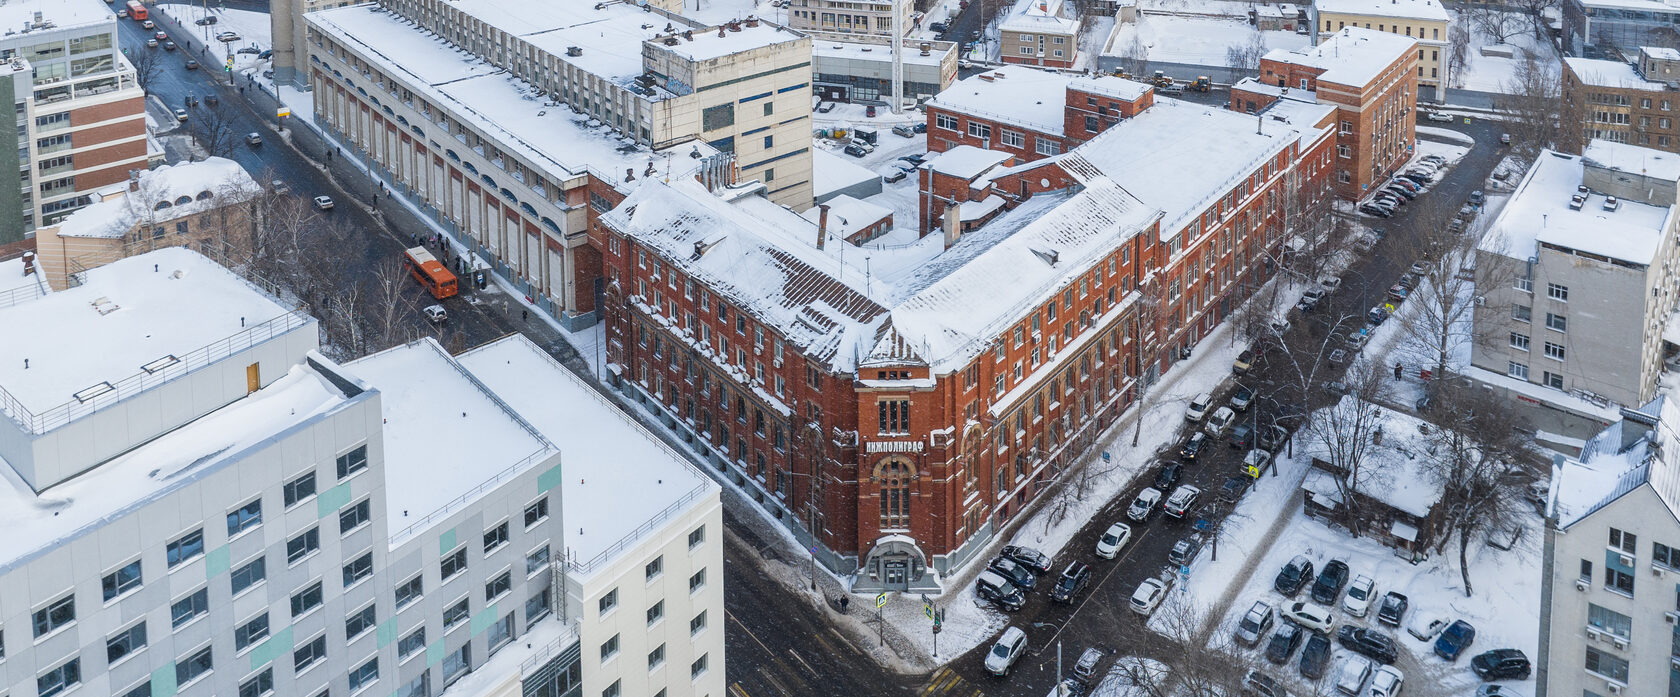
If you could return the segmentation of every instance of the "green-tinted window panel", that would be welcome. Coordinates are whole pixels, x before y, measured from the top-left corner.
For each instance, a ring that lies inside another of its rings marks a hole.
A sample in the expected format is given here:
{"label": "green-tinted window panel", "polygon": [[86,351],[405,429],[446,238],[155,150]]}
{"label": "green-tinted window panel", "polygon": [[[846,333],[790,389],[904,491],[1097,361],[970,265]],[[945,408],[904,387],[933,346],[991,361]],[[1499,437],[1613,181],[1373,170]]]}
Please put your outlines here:
{"label": "green-tinted window panel", "polygon": [[456,533],[454,529],[450,529],[442,532],[439,537],[440,543],[440,555],[446,554],[454,549],[457,545]]}
{"label": "green-tinted window panel", "polygon": [[251,662],[251,670],[257,670],[278,658],[287,654],[294,649],[293,634],[292,627],[288,626],[272,635],[269,639],[253,648],[249,654]]}
{"label": "green-tinted window panel", "polygon": [[205,568],[207,579],[211,579],[228,571],[230,564],[230,551],[228,546],[223,546],[210,550],[206,556]]}
{"label": "green-tinted window panel", "polygon": [[446,655],[445,640],[441,638],[426,646],[426,662],[428,667],[438,665]]}
{"label": "green-tinted window panel", "polygon": [[498,604],[493,604],[472,617],[471,623],[471,635],[477,636],[490,627],[498,618]]}
{"label": "green-tinted window panel", "polygon": [[544,493],[561,485],[562,481],[562,472],[561,465],[558,464],[539,475],[538,480],[539,493]]}
{"label": "green-tinted window panel", "polygon": [[382,648],[396,640],[396,619],[393,617],[378,625],[376,629],[376,636],[377,646]]}
{"label": "green-tinted window panel", "polygon": [[172,661],[153,671],[151,678],[152,697],[174,697],[178,691],[176,668],[176,662]]}
{"label": "green-tinted window panel", "polygon": [[341,508],[349,503],[352,495],[350,484],[346,482],[320,493],[317,498],[318,518],[325,518],[336,513]]}

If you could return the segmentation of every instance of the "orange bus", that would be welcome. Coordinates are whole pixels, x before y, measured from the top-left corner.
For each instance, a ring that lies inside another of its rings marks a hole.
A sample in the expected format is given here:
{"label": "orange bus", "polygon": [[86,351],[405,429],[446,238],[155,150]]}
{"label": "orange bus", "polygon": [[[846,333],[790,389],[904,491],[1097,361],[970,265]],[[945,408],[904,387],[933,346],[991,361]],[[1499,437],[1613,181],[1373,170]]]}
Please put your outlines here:
{"label": "orange bus", "polygon": [[143,21],[148,19],[148,9],[138,0],[130,0],[126,3],[130,18],[136,21]]}
{"label": "orange bus", "polygon": [[434,298],[443,299],[457,295],[457,278],[423,246],[406,249],[405,265],[411,274]]}

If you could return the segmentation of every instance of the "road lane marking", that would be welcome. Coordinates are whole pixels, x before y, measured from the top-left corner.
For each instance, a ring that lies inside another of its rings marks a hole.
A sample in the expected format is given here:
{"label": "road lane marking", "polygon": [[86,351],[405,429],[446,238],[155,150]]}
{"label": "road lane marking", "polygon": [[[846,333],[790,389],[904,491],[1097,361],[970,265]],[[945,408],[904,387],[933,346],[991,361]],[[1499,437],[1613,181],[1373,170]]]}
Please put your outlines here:
{"label": "road lane marking", "polygon": [[772,651],[743,623],[730,612],[726,608],[726,615],[727,619],[733,621],[768,655],[774,657],[776,654]]}
{"label": "road lane marking", "polygon": [[[790,696],[793,694],[781,681],[777,680],[773,673],[769,670],[767,666],[760,665],[758,669],[759,675],[779,691],[781,695]],[[772,663],[780,663],[773,659]]]}
{"label": "road lane marking", "polygon": [[818,675],[817,671],[813,668],[793,649],[789,648],[787,652],[814,677]]}
{"label": "road lane marking", "polygon": [[737,697],[751,697],[740,685],[739,682],[730,684],[729,692]]}

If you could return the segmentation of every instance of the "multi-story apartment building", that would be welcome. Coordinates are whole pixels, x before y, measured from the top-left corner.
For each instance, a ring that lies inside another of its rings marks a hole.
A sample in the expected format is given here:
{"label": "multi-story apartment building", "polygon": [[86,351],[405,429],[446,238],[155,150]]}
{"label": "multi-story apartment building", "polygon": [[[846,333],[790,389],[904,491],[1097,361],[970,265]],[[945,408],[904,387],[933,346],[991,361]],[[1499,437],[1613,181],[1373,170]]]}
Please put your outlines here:
{"label": "multi-story apartment building", "polygon": [[1153,104],[1154,92],[1145,84],[1110,76],[1085,77],[1012,66],[1004,66],[960,80],[923,106],[927,116],[927,142],[930,152],[944,152],[960,145],[1006,153],[1022,163],[1061,154]]}
{"label": "multi-story apartment building", "polygon": [[0,251],[30,246],[33,229],[52,224],[91,201],[91,192],[126,180],[130,171],[148,167],[143,93],[135,79],[133,68],[118,47],[116,18],[107,5],[93,0],[67,0],[59,3],[14,3],[0,8],[0,26],[5,29],[0,46],[0,95],[16,109],[16,143],[0,148],[8,154],[0,163],[0,211],[11,211],[0,216]]}
{"label": "multi-story apartment building", "polygon": [[1680,51],[1666,48],[1639,47],[1637,63],[1572,57],[1564,57],[1562,93],[1565,102],[1564,117],[1572,122],[1565,131],[1562,149],[1579,154],[1588,142],[1595,139],[1632,144],[1672,152],[1680,152],[1680,125],[1675,124],[1680,100]]}
{"label": "multi-story apartment building", "polygon": [[1418,84],[1431,90],[1436,101],[1445,102],[1445,89],[1450,86],[1449,63],[1449,28],[1452,18],[1439,0],[1320,0],[1313,5],[1317,16],[1318,38],[1323,41],[1346,27],[1358,27],[1408,36],[1417,40],[1417,62],[1415,66]]}
{"label": "multi-story apartment building", "polygon": [[1073,68],[1078,56],[1078,36],[1081,24],[1072,5],[1061,0],[1019,0],[999,27],[1001,47],[1000,59],[1006,63],[1058,68]]}
{"label": "multi-story apartment building", "polygon": [[[814,92],[824,100],[851,102],[889,101],[892,94],[892,50],[888,40],[867,40],[863,37],[847,37],[847,41],[813,40],[812,74]],[[955,42],[902,39],[901,43],[902,93],[907,102],[920,102],[939,94],[957,80],[958,60]]]}
{"label": "multi-story apartment building", "polygon": [[[1676,186],[1680,179],[1680,155],[1604,141],[1591,141],[1582,157],[1546,150],[1526,174],[1477,247],[1472,376],[1567,412],[1570,400],[1548,398],[1575,395],[1596,402],[1638,406],[1655,396],[1662,365],[1664,327],[1676,304]],[[1550,390],[1528,390],[1529,384]]]}
{"label": "multi-story apartment building", "polygon": [[1560,6],[1563,49],[1568,55],[1615,60],[1632,60],[1640,46],[1669,46],[1674,40],[1674,26],[1680,25],[1680,9],[1659,0],[1563,0]]}
{"label": "multi-story apartment building", "polygon": [[[913,28],[914,3],[907,0],[793,0],[785,11],[789,26],[794,30],[814,34],[829,35],[822,38],[832,38],[836,35],[861,34],[887,37],[908,35]],[[899,24],[895,29],[893,23],[895,10]]]}
{"label": "multi-story apartment building", "polygon": [[[1179,358],[1271,275],[1291,196],[1326,198],[1333,135],[1327,118],[1307,128],[1252,117],[1171,100],[1160,101],[1063,155],[1011,167],[979,166],[969,186],[977,200],[1004,199],[1008,209],[980,228],[962,233],[954,220],[945,225],[945,252],[902,265],[877,255],[869,268],[830,227],[824,210],[812,221],[773,204],[752,187],[715,188],[690,181],[650,183],[633,192],[591,232],[607,266],[607,349],[620,388],[660,415],[757,500],[787,521],[827,565],[854,575],[852,589],[935,589],[1035,500],[1137,396],[1135,387]],[[1205,163],[1167,175],[1134,164],[1169,159]],[[1140,316],[1138,300],[1147,292],[1160,310]]]}
{"label": "multi-story apartment building", "polygon": [[253,202],[263,190],[243,167],[227,158],[213,157],[204,160],[167,165],[152,170],[132,172],[127,185],[116,185],[94,193],[97,201],[73,213],[58,223],[37,230],[37,258],[44,278],[54,290],[63,290],[73,282],[72,277],[100,265],[167,246],[190,246],[220,258],[228,252],[248,248],[258,220]]}
{"label": "multi-story apartment building", "polygon": [[1665,395],[1634,409],[1623,408],[1618,419],[1586,442],[1579,457],[1564,459],[1554,470],[1543,555],[1539,649],[1536,665],[1536,697],[1557,697],[1667,694],[1680,672],[1674,638],[1680,615],[1673,582],[1680,571],[1680,525],[1675,524],[1680,496],[1680,463],[1675,462],[1680,409]]}
{"label": "multi-story apartment building", "polygon": [[1231,109],[1253,113],[1282,98],[1334,106],[1337,110],[1337,130],[1335,188],[1338,195],[1347,200],[1358,200],[1410,159],[1415,143],[1417,83],[1417,39],[1398,34],[1350,27],[1337,31],[1316,46],[1299,50],[1275,49],[1262,58],[1259,79],[1245,79],[1231,88]]}
{"label": "multi-story apartment building", "polygon": [[[395,190],[430,208],[442,224],[555,317],[577,328],[595,321],[600,255],[584,243],[590,219],[617,204],[625,192],[654,177],[683,177],[703,169],[713,175],[763,180],[780,203],[805,208],[811,204],[810,44],[801,34],[753,20],[713,28],[693,27],[680,17],[614,2],[595,9],[556,6],[543,14],[506,14],[491,2],[446,3],[403,0],[388,8],[369,4],[309,13],[316,118],[390,179]],[[464,61],[456,46],[474,53]]]}
{"label": "multi-story apartment building", "polygon": [[[0,639],[8,649],[3,684],[12,693],[51,696],[79,689],[107,695],[346,694],[436,695],[471,674],[474,682],[516,679],[529,694],[581,695],[665,677],[590,660],[610,646],[651,646],[681,636],[673,655],[701,668],[670,680],[669,694],[720,694],[722,643],[701,637],[691,658],[680,619],[721,615],[721,595],[681,578],[721,585],[720,559],[702,543],[719,524],[715,486],[622,416],[591,408],[589,419],[547,410],[522,414],[504,396],[529,403],[525,385],[508,386],[506,370],[549,388],[570,407],[598,398],[517,336],[477,350],[477,365],[454,359],[428,338],[340,366],[316,353],[317,326],[193,251],[172,247],[90,269],[82,286],[41,296],[9,293],[0,318],[39,329],[0,348],[14,367],[0,372],[0,457],[7,468],[0,517],[11,533],[0,549]],[[582,621],[585,598],[620,565],[635,565],[638,600],[659,604],[658,568],[673,572],[670,630],[649,621],[617,626]],[[611,523],[572,515],[565,505],[576,503],[586,517],[609,503],[564,497],[574,475],[595,479],[594,499],[627,494],[635,512]],[[592,442],[606,432],[615,450],[606,458]]]}

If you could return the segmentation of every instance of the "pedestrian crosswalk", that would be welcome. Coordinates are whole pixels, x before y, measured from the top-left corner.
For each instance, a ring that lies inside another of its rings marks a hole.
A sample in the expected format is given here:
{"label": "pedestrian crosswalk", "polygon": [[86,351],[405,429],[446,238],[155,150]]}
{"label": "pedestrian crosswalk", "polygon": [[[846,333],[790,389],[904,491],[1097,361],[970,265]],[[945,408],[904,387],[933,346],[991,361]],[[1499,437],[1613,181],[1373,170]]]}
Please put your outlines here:
{"label": "pedestrian crosswalk", "polygon": [[983,696],[983,691],[966,682],[961,676],[951,670],[949,666],[944,666],[934,673],[927,684],[919,691],[919,697],[979,697]]}

